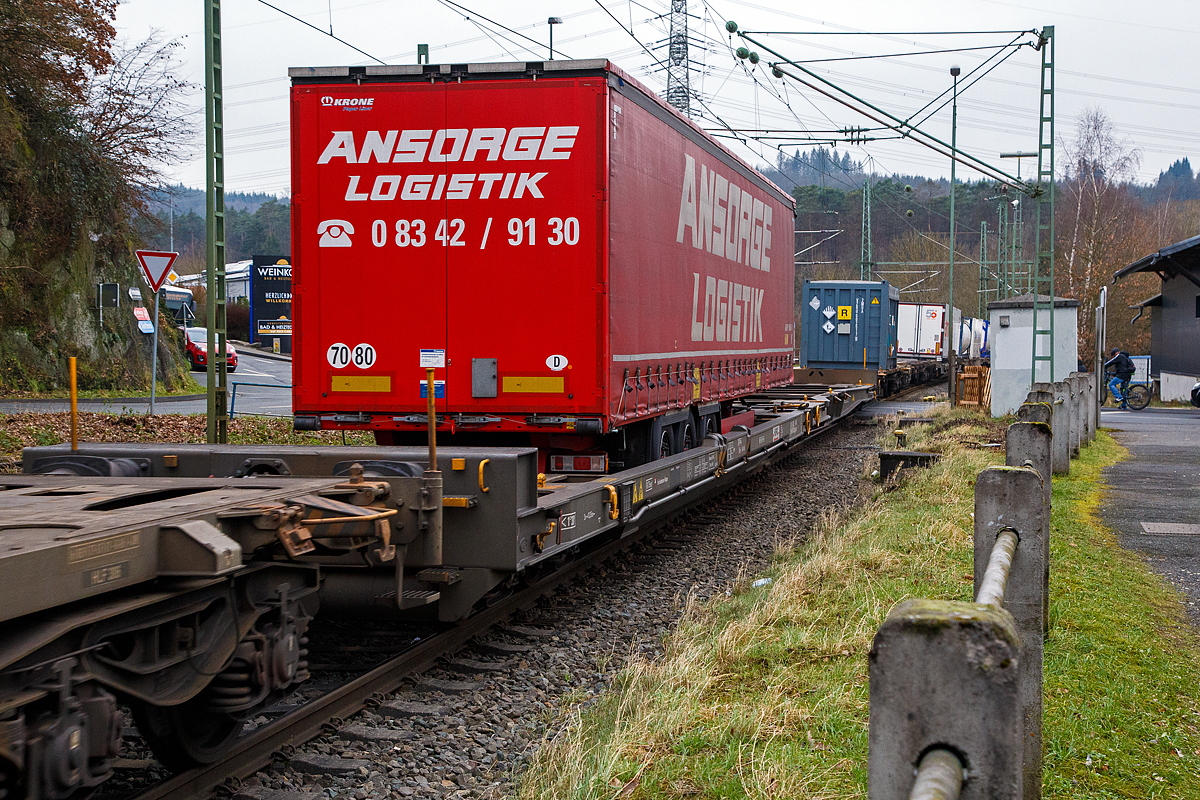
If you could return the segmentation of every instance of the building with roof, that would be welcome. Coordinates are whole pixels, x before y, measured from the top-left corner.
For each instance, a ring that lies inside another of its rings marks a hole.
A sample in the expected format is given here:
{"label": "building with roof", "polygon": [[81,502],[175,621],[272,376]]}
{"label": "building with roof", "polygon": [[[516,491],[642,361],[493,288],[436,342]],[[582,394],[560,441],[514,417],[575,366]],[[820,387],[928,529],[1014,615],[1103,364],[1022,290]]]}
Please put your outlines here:
{"label": "building with roof", "polygon": [[[988,303],[989,320],[988,337],[991,355],[990,382],[991,414],[996,417],[1014,412],[1024,402],[1033,383],[1033,348],[1035,337],[1035,298],[1031,293]],[[1048,365],[1042,362],[1046,369],[1039,369],[1039,381],[1059,382],[1077,370],[1078,362],[1078,322],[1079,300],[1038,294],[1037,303],[1042,309],[1038,322],[1045,326],[1047,308],[1053,301],[1053,375],[1049,374]],[[1039,352],[1044,353],[1045,339],[1039,342]]]}
{"label": "building with roof", "polygon": [[1137,304],[1140,318],[1149,308],[1151,332],[1151,373],[1159,379],[1160,396],[1165,400],[1188,400],[1192,386],[1200,377],[1200,236],[1195,236],[1163,248],[1117,271],[1114,276],[1114,282],[1135,273],[1150,272],[1157,273],[1161,280],[1160,293]]}

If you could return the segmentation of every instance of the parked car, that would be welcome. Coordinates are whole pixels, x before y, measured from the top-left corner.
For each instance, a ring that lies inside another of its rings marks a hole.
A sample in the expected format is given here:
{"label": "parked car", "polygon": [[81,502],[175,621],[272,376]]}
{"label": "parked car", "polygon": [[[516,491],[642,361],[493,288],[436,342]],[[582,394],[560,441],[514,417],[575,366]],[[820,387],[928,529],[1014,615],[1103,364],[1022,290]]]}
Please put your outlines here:
{"label": "parked car", "polygon": [[1197,382],[1193,387],[1191,391],[1191,402],[1193,406],[1200,408],[1200,382]]}
{"label": "parked car", "polygon": [[[203,328],[189,327],[185,329],[185,349],[191,370],[197,370],[207,367],[207,329]],[[225,349],[227,360],[227,371],[232,373],[236,370],[238,359],[236,349],[226,340]]]}

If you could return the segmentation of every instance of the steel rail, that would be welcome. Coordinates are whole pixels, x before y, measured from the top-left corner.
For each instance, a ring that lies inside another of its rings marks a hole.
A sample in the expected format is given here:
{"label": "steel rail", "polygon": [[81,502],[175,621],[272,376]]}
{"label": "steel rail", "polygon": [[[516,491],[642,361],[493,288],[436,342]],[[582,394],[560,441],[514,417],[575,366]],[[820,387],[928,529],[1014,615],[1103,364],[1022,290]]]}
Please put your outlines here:
{"label": "steel rail", "polygon": [[[210,796],[224,787],[237,790],[241,779],[269,765],[278,755],[325,732],[332,720],[342,720],[366,707],[371,699],[397,690],[408,677],[433,667],[442,658],[518,612],[530,608],[537,599],[645,538],[684,512],[729,491],[765,467],[799,454],[803,444],[833,431],[853,415],[852,410],[790,443],[782,442],[722,473],[734,479],[712,487],[708,481],[688,487],[689,501],[683,508],[663,507],[682,498],[683,493],[673,493],[639,510],[637,515],[606,535],[612,537],[555,571],[533,581],[523,589],[446,630],[411,647],[363,675],[239,739],[231,752],[216,762],[182,772],[134,796],[130,800],[190,800]],[[662,512],[644,518],[649,510]]]}
{"label": "steel rail", "polygon": [[454,627],[413,646],[367,673],[238,740],[235,750],[219,761],[181,773],[135,796],[135,800],[176,800],[206,796],[241,775],[248,775],[270,764],[285,748],[303,743],[321,734],[332,720],[345,718],[363,709],[373,697],[395,691],[407,677],[430,668],[440,659],[534,602],[537,598],[568,581],[642,538],[635,536],[608,542],[561,569],[538,580],[525,589],[459,623]]}

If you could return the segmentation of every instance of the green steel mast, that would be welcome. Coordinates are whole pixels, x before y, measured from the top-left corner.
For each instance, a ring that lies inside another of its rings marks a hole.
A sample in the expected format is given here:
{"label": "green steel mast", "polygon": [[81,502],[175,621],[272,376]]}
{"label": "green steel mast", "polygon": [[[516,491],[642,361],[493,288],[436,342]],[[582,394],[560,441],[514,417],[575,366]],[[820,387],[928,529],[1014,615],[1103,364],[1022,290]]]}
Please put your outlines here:
{"label": "green steel mast", "polygon": [[222,59],[220,13],[220,0],[205,0],[206,82],[207,271],[207,440],[209,444],[227,443],[227,364],[225,356],[226,340],[226,288],[224,262],[225,225],[223,143]]}

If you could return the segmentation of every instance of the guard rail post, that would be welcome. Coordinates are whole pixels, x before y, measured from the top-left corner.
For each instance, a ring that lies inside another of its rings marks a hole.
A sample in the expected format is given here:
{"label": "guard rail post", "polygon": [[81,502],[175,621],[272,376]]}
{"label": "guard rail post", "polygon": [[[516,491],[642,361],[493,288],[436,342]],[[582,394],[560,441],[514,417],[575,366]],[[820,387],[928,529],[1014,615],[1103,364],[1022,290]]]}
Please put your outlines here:
{"label": "guard rail post", "polygon": [[1067,400],[1070,407],[1070,420],[1069,435],[1072,459],[1078,457],[1080,450],[1078,433],[1079,427],[1079,419],[1081,404],[1077,389],[1077,383],[1069,376],[1063,379]]}
{"label": "guard rail post", "polygon": [[1081,449],[1090,446],[1091,438],[1090,434],[1089,409],[1091,405],[1090,380],[1087,374],[1080,372],[1074,372],[1069,379],[1075,382],[1077,392],[1080,399],[1078,436]]}
{"label": "guard rail post", "polygon": [[[1053,417],[1053,408],[1052,403],[1044,400],[1027,399],[1016,411],[1016,415],[1019,421],[1027,423],[1041,423],[1050,428]],[[1033,398],[1035,394],[1041,393],[1030,392],[1029,397]]]}
{"label": "guard rail post", "polygon": [[[1043,638],[1045,626],[1045,541],[1044,480],[1036,469],[1025,467],[994,467],[983,471],[977,478],[975,488],[974,559],[974,582],[977,602],[996,602],[1012,615],[1020,641],[1018,690],[1022,733],[1022,756],[1019,770],[1022,774],[1022,800],[1038,800],[1041,792],[1042,748]],[[996,591],[991,560],[1005,532],[1015,533],[1017,538],[1006,583]],[[1044,435],[1028,428],[1017,437],[1026,437],[1033,447],[1041,449],[1046,445],[1037,443]]]}
{"label": "guard rail post", "polygon": [[1028,396],[1028,402],[1044,402],[1049,404],[1051,411],[1050,427],[1053,435],[1052,444],[1052,474],[1070,474],[1070,451],[1069,428],[1070,411],[1061,384],[1041,383],[1034,383]]}
{"label": "guard rail post", "polygon": [[869,657],[869,704],[868,799],[885,800],[920,796],[915,789],[927,782],[926,770],[940,761],[947,776],[966,775],[960,794],[948,795],[966,800],[1016,800],[1021,797],[1022,723],[1019,688],[1020,640],[1012,615],[999,606],[911,598],[893,608],[875,635]]}
{"label": "guard rail post", "polygon": [[1061,457],[1065,460],[1066,467],[1063,471],[1059,472],[1057,459],[1055,470],[1056,474],[1069,474],[1070,469],[1071,449],[1070,441],[1071,417],[1070,388],[1065,380],[1052,383],[1054,394],[1054,402],[1061,406],[1063,412],[1061,422],[1062,442],[1060,446],[1062,453]]}
{"label": "guard rail post", "polygon": [[[1042,557],[1043,573],[1042,597],[1043,607],[1043,632],[1048,633],[1049,580],[1050,568],[1050,524],[1052,489],[1052,450],[1053,434],[1050,426],[1042,420],[1029,419],[1009,426],[1006,435],[1006,466],[1032,466],[1042,478],[1042,533],[1043,553]],[[1041,412],[1038,416],[1048,416],[1046,404],[1026,405],[1017,412],[1030,408],[1030,415]]]}
{"label": "guard rail post", "polygon": [[1088,375],[1088,411],[1087,415],[1088,425],[1088,437],[1089,441],[1095,441],[1097,435],[1098,415],[1099,381],[1103,379],[1094,373]]}

